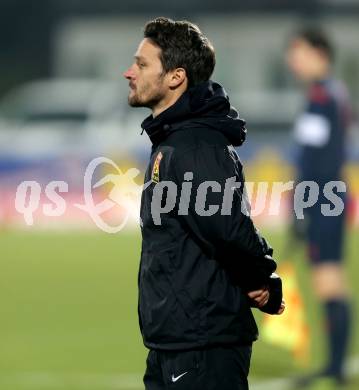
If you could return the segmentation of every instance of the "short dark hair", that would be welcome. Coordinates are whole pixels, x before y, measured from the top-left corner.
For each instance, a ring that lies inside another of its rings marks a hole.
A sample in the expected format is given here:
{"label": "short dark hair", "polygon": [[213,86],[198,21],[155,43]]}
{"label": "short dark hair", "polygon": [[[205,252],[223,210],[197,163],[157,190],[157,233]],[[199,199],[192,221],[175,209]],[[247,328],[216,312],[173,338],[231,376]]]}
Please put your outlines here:
{"label": "short dark hair", "polygon": [[211,43],[208,39],[200,30],[197,25],[187,21],[174,21],[168,18],[163,17],[159,17],[145,24],[144,33],[144,37],[149,39],[155,43],[161,50],[160,59],[165,73],[180,67],[184,68],[186,71],[189,87],[209,80],[213,72],[215,65],[215,52]]}
{"label": "short dark hair", "polygon": [[294,36],[295,38],[299,38],[304,40],[310,45],[316,49],[320,50],[329,60],[330,62],[334,62],[334,48],[331,41],[326,33],[321,29],[313,27],[307,27],[298,31]]}

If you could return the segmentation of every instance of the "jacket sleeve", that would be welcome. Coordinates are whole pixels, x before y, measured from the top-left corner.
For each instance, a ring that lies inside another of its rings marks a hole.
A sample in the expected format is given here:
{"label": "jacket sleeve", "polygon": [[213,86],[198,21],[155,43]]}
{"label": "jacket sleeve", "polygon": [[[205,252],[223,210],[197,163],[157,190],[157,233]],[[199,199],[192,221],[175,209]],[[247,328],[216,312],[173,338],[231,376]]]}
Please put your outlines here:
{"label": "jacket sleeve", "polygon": [[[276,264],[272,257],[273,250],[255,227],[249,213],[248,201],[244,187],[245,182],[242,165],[233,147],[229,146],[206,146],[190,150],[181,156],[177,157],[173,163],[177,185],[182,188],[181,195],[177,200],[177,212],[181,221],[210,258],[215,258],[227,269],[234,282],[248,289],[260,288],[268,282],[271,275],[276,270]],[[187,186],[192,183],[191,191],[184,190],[185,174],[187,175]]]}

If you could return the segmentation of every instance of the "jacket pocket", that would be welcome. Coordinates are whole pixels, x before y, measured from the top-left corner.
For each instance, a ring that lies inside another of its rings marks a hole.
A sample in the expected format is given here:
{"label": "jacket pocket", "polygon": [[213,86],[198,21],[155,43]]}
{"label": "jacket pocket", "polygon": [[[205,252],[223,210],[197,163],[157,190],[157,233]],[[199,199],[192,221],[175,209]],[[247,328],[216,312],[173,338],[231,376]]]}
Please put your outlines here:
{"label": "jacket pocket", "polygon": [[195,303],[191,297],[186,285],[186,281],[187,282],[181,273],[181,268],[177,266],[176,262],[178,261],[178,255],[172,251],[170,251],[165,254],[167,259],[166,264],[168,264],[167,269],[164,271],[173,294],[178,304],[178,313],[176,313],[177,317],[184,314],[187,321],[192,321],[195,326],[199,318],[199,313],[198,308]]}
{"label": "jacket pocket", "polygon": [[173,298],[170,293],[170,289],[166,278],[162,271],[159,263],[160,259],[151,253],[147,252],[143,257],[141,263],[141,270],[139,288],[139,292],[140,302],[139,307],[143,326],[147,331],[153,327],[157,327],[162,323],[163,323],[168,315],[168,311],[173,303]]}
{"label": "jacket pocket", "polygon": [[181,279],[171,265],[168,251],[155,254],[148,254],[143,258],[143,262],[141,267],[140,298],[140,316],[142,321],[143,333],[148,341],[157,342],[184,342],[196,337],[198,312],[193,301],[182,283]]}

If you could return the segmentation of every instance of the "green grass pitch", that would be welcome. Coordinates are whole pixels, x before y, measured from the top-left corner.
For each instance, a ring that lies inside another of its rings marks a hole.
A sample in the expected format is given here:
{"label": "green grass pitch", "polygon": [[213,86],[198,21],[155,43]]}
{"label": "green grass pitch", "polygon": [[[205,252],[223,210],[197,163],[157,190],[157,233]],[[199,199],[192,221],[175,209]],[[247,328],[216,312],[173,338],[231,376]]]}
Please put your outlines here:
{"label": "green grass pitch", "polygon": [[[140,238],[138,233],[123,232],[117,235],[94,232],[79,233],[75,232],[57,233],[0,231],[0,390],[110,390],[114,389],[135,390],[143,389],[141,378],[145,365],[146,351],[142,344],[137,319],[137,274],[140,251]],[[298,369],[292,362],[291,355],[286,351],[270,346],[260,340],[255,343],[250,379],[253,383],[273,377],[288,376],[298,373]],[[319,357],[318,363],[324,359],[325,346],[322,337],[319,307],[310,293],[310,288],[305,288],[305,297],[313,333],[313,354]],[[350,231],[347,247],[347,262],[353,293],[355,293],[359,275],[359,231]],[[283,233],[264,233],[279,254],[286,238]],[[296,263],[300,265],[300,280],[305,287],[307,272],[302,249],[296,256]],[[359,356],[359,340],[354,331],[351,347],[351,356]],[[359,388],[359,379],[354,377],[352,385],[346,388],[353,390]],[[356,311],[359,312],[359,300],[353,295]]]}

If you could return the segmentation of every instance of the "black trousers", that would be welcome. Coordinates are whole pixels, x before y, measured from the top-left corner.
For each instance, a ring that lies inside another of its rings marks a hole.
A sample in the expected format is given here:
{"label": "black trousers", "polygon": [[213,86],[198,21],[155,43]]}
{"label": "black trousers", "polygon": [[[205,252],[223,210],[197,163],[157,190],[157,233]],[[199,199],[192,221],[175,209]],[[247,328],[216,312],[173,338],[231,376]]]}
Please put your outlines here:
{"label": "black trousers", "polygon": [[248,378],[252,346],[222,346],[197,350],[183,351],[166,351],[150,350],[146,361],[147,365],[146,371],[143,379],[146,390],[220,390],[248,390]]}

